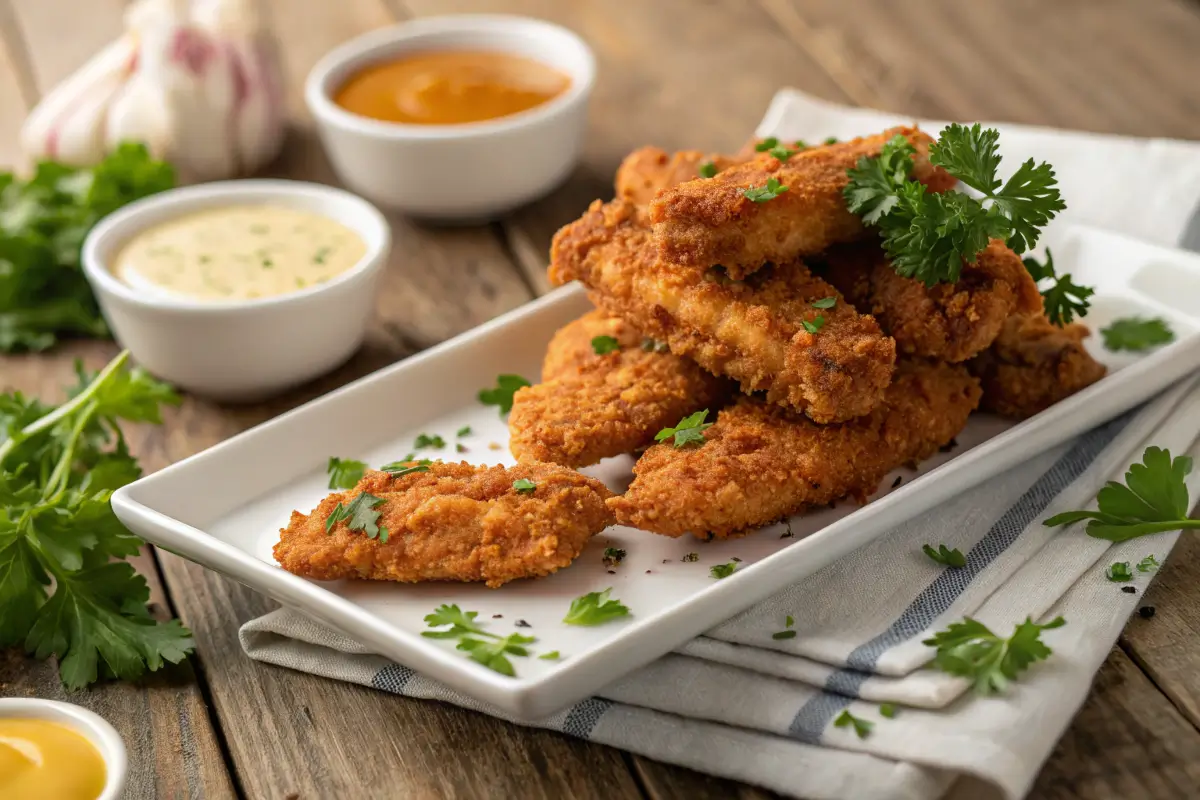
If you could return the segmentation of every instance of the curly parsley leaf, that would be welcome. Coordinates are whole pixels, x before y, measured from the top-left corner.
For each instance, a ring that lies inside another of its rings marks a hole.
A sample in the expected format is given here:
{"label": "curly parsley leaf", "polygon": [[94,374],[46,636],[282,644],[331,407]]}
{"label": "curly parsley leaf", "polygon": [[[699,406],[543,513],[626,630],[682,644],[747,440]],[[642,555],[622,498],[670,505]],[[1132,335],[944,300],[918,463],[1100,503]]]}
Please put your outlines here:
{"label": "curly parsley leaf", "polygon": [[436,628],[450,626],[447,630],[437,631],[423,631],[422,635],[429,638],[455,638],[467,634],[476,634],[490,636],[485,630],[474,622],[479,613],[474,611],[463,611],[457,604],[443,604],[424,617],[424,621],[429,628]]}
{"label": "curly parsley leaf", "polygon": [[733,574],[737,568],[737,562],[731,561],[727,563],[715,565],[710,568],[710,575],[715,579],[723,579]]}
{"label": "curly parsley leaf", "polygon": [[867,720],[856,717],[851,714],[849,710],[845,710],[834,720],[834,726],[838,728],[845,728],[852,727],[855,733],[859,739],[864,739],[868,737],[873,729],[874,723]]}
{"label": "curly parsley leaf", "polygon": [[1101,330],[1105,348],[1114,351],[1125,350],[1139,352],[1173,341],[1175,337],[1174,333],[1162,318],[1144,318],[1136,317],[1117,319]]}
{"label": "curly parsley leaf", "polygon": [[1035,662],[1046,659],[1053,651],[1039,639],[1041,632],[1066,625],[1061,616],[1045,624],[1038,624],[1029,619],[1017,625],[1012,635],[1006,639],[996,635],[982,623],[969,617],[960,622],[950,624],[946,630],[938,632],[922,643],[936,648],[937,652],[933,663],[938,668],[950,674],[970,679],[976,692],[984,695],[1003,692],[1008,684]]}
{"label": "curly parsley leaf", "polygon": [[530,385],[529,381],[518,375],[510,374],[502,374],[497,377],[497,386],[492,389],[482,389],[478,394],[478,399],[485,405],[497,405],[501,415],[507,414],[511,411],[514,395],[519,389]]}
{"label": "curly parsley leaf", "polygon": [[1088,519],[1087,534],[1096,538],[1117,542],[1122,542],[1145,535],[1188,528],[1200,528],[1200,519],[1188,518],[1189,494],[1184,480],[1192,468],[1192,458],[1187,456],[1171,457],[1170,451],[1151,446],[1144,451],[1142,463],[1131,465],[1125,476],[1125,485],[1110,480],[1097,494],[1097,510],[1079,510],[1060,513],[1044,521],[1045,525],[1054,527]]}
{"label": "curly parsley leaf", "polygon": [[327,472],[329,476],[328,489],[351,489],[360,481],[368,467],[366,463],[361,461],[331,457],[327,465]]}
{"label": "curly parsley leaf", "polygon": [[338,503],[326,521],[326,530],[329,534],[339,522],[346,521],[349,531],[361,531],[369,537],[386,543],[388,539],[388,528],[377,525],[381,512],[376,508],[385,500],[363,491],[348,504]]}
{"label": "curly parsley leaf", "polygon": [[525,478],[515,479],[512,485],[514,489],[521,494],[532,494],[536,489],[536,483],[529,479]]}
{"label": "curly parsley leaf", "polygon": [[511,677],[515,676],[515,671],[507,656],[512,655],[526,657],[531,654],[524,645],[535,642],[536,638],[514,633],[505,637],[492,640],[484,640],[467,637],[462,638],[455,648],[468,652],[471,659],[499,673]]}
{"label": "curly parsley leaf", "polygon": [[1105,574],[1108,580],[1114,582],[1131,582],[1134,577],[1129,562],[1115,562],[1108,567]]}
{"label": "curly parsley leaf", "polygon": [[783,185],[776,178],[770,177],[763,187],[751,187],[743,190],[743,196],[755,203],[763,203],[773,199],[788,191],[788,187]]}
{"label": "curly parsley leaf", "polygon": [[591,338],[591,345],[593,352],[597,355],[606,355],[620,350],[620,343],[615,337],[604,335]]}
{"label": "curly parsley leaf", "polygon": [[1072,322],[1076,316],[1082,317],[1086,316],[1094,290],[1074,283],[1069,273],[1059,276],[1056,271],[1051,251],[1047,249],[1045,263],[1040,262],[1031,256],[1022,261],[1033,280],[1040,284],[1044,281],[1054,281],[1040,290],[1046,315],[1051,322],[1061,327]]}
{"label": "curly parsley leaf", "polygon": [[884,145],[878,158],[863,157],[848,173],[850,180],[843,193],[850,211],[862,217],[865,224],[878,226],[887,252],[898,274],[932,284],[958,281],[963,261],[972,263],[991,238],[1003,238],[1018,255],[1035,246],[1040,229],[1064,208],[1052,169],[1046,164],[1023,163],[1004,185],[996,174],[1000,159],[997,148],[998,132],[976,124],[969,127],[953,124],[945,128],[930,148],[930,162],[943,168],[953,176],[985,196],[980,200],[957,191],[932,193],[910,176],[915,148],[899,134]]}
{"label": "curly parsley leaf", "polygon": [[605,623],[629,615],[631,611],[617,600],[608,598],[611,592],[611,587],[599,592],[591,592],[573,600],[563,622],[570,625],[593,626]]}
{"label": "curly parsley leaf", "polygon": [[965,567],[966,563],[966,559],[963,553],[957,548],[951,549],[947,548],[944,544],[940,544],[936,550],[930,544],[924,544],[922,550],[929,558],[938,563],[947,566],[959,568]]}
{"label": "curly parsley leaf", "polygon": [[703,444],[705,440],[703,432],[714,425],[705,421],[709,410],[705,409],[683,418],[676,426],[662,429],[655,436],[655,441],[662,442],[673,437],[675,448],[682,448],[690,444]]}

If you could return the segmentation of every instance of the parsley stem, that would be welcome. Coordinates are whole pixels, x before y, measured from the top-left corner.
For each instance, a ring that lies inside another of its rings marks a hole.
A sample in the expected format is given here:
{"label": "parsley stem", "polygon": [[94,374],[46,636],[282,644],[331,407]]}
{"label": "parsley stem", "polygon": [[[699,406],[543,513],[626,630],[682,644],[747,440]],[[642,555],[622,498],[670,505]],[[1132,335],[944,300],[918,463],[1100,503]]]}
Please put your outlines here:
{"label": "parsley stem", "polygon": [[48,414],[40,418],[24,428],[18,435],[11,437],[0,446],[0,464],[21,441],[52,426],[90,401],[108,379],[122,367],[129,357],[129,350],[123,350],[102,370],[86,389],[78,395]]}
{"label": "parsley stem", "polygon": [[63,453],[46,483],[42,497],[43,501],[56,501],[67,487],[70,469],[73,465],[76,446],[86,427],[91,421],[97,405],[93,402],[87,408],[85,412],[79,414]]}

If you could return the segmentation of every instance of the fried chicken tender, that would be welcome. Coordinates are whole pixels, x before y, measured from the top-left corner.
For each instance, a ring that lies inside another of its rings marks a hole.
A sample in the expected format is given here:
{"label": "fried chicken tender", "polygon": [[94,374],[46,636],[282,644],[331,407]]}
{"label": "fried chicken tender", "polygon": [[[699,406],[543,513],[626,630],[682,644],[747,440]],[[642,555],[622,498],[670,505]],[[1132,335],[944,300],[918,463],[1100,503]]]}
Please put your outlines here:
{"label": "fried chicken tender", "polygon": [[810,262],[815,270],[861,312],[873,314],[884,331],[894,337],[899,354],[931,358],[955,363],[967,360],[987,348],[999,334],[1010,314],[1041,314],[1042,302],[1039,290],[1020,259],[1002,240],[994,240],[978,254],[975,263],[964,263],[960,281],[927,287],[923,282],[897,275],[878,241],[867,241],[837,246]]}
{"label": "fried chicken tender", "polygon": [[[509,418],[511,452],[519,459],[549,462],[571,467],[582,467],[653,444],[655,434],[696,410],[722,407],[737,388],[733,383],[710,374],[691,361],[667,352],[643,349],[643,336],[626,322],[600,311],[593,311],[561,329],[551,341],[543,367],[543,382],[517,391]],[[619,342],[620,351],[598,356],[590,343],[595,336],[611,336]]]}
{"label": "fried chicken tender", "polygon": [[[873,136],[801,150],[783,162],[765,153],[749,162],[724,171],[713,178],[691,180],[659,193],[648,208],[659,253],[667,261],[703,270],[720,263],[730,278],[739,280],[768,263],[779,263],[819,253],[833,245],[861,238],[865,233],[861,220],[847,209],[843,192],[849,181],[847,173],[861,158],[878,156],[884,144],[896,135],[903,135],[917,148],[912,175],[933,191],[945,191],[957,183],[951,175],[929,163],[928,151],[932,138],[914,127],[898,127]],[[743,195],[746,189],[765,186],[772,177],[788,189],[770,201],[755,203]]]}
{"label": "fried chicken tender", "polygon": [[[781,263],[760,271],[744,282],[710,279],[657,257],[647,225],[634,204],[617,200],[604,205],[596,200],[582,218],[558,231],[551,246],[550,279],[558,285],[578,278],[588,287],[594,304],[623,318],[648,335],[667,343],[674,354],[692,359],[707,370],[739,381],[744,392],[766,391],[768,402],[792,406],[819,422],[836,422],[866,413],[878,402],[891,378],[895,357],[894,341],[883,335],[874,319],[857,313],[828,283],[816,277],[800,262]],[[837,299],[833,308],[817,310],[810,304],[829,297]]]}
{"label": "fried chicken tender", "polygon": [[626,494],[607,501],[620,523],[674,538],[690,532],[700,538],[725,538],[742,534],[810,507],[821,506],[850,495],[864,501],[893,468],[930,456],[959,433],[981,397],[978,383],[963,366],[923,361],[901,360],[881,405],[868,415],[843,424],[823,426],[752,398],[744,398],[718,414],[702,445],[677,448],[668,443],[653,446],[634,467],[635,477]]}
{"label": "fried chicken tender", "polygon": [[[405,582],[442,581],[484,582],[493,589],[513,579],[546,576],[572,563],[592,536],[613,522],[603,502],[612,495],[601,482],[557,466],[531,462],[508,468],[434,462],[425,471],[396,477],[381,471],[370,471],[352,490],[330,494],[307,516],[295,510],[273,553],[285,571],[322,581],[348,578]],[[325,524],[339,503],[348,505],[363,492],[380,498],[378,523],[381,532],[375,539],[339,520],[327,533]],[[536,489],[529,493],[519,493],[512,484],[519,479],[533,480]]]}
{"label": "fried chicken tender", "polygon": [[652,201],[659,191],[699,177],[699,169],[702,163],[711,162],[718,172],[749,160],[755,155],[752,149],[747,155],[731,157],[718,154],[707,154],[697,150],[680,151],[670,154],[660,148],[647,146],[632,152],[623,160],[616,173],[615,182],[616,197],[638,205],[646,205]]}
{"label": "fried chicken tender", "polygon": [[1015,315],[1007,320],[1001,333],[990,347],[966,365],[980,379],[983,390],[982,409],[1021,420],[1030,417],[1101,379],[1106,374],[1106,367],[1094,359],[1084,347],[1083,341],[1090,333],[1087,327],[1076,322],[1059,328],[1040,314]]}

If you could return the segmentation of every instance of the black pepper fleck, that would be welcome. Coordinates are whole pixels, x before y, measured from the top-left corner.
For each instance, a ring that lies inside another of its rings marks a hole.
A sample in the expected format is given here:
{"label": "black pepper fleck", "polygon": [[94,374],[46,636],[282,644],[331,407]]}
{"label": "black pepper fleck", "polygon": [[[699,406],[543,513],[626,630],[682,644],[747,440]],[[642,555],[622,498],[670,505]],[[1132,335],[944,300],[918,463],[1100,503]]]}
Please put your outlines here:
{"label": "black pepper fleck", "polygon": [[497,619],[502,618],[502,614],[495,614],[491,617],[494,619]]}
{"label": "black pepper fleck", "polygon": [[647,569],[645,572],[645,574],[651,574],[651,570]]}
{"label": "black pepper fleck", "polygon": [[1154,606],[1144,606],[1139,609],[1139,614],[1143,619],[1148,619],[1154,616],[1156,610]]}
{"label": "black pepper fleck", "polygon": [[901,485],[903,479],[902,476],[897,476],[894,481],[891,487],[893,489]]}
{"label": "black pepper fleck", "polygon": [[954,438],[952,438],[949,443],[939,448],[939,452],[946,453],[950,452],[958,446],[957,440]]}
{"label": "black pepper fleck", "polygon": [[1121,590],[1125,593],[1131,594],[1135,594],[1137,590],[1132,586],[1123,586]]}
{"label": "black pepper fleck", "polygon": [[610,569],[606,571],[609,574],[616,574],[616,571],[611,569]]}
{"label": "black pepper fleck", "polygon": [[532,627],[528,622],[522,619],[519,619],[514,623],[516,627],[524,628],[528,628]]}
{"label": "black pepper fleck", "polygon": [[740,562],[743,560],[737,557],[731,557],[731,560],[734,562]]}

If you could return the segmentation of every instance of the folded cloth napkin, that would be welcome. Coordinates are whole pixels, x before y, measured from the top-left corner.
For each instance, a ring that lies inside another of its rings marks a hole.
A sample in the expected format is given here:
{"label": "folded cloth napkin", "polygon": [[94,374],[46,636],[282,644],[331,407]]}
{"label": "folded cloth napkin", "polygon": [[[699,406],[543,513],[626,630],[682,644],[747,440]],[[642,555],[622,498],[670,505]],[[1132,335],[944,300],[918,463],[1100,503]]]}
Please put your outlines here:
{"label": "folded cloth napkin", "polygon": [[[1086,536],[1082,524],[1050,530],[1041,522],[1058,511],[1086,507],[1106,480],[1118,480],[1150,443],[1178,454],[1200,453],[1200,377],[1183,381],[1152,401],[995,479],[906,524],[573,707],[534,724],[709,773],[760,785],[787,796],[813,798],[1021,797],[1089,691],[1089,685],[1154,573],[1135,573],[1136,594],[1125,593],[1104,574],[1109,562],[1166,558],[1179,533],[1150,536],[1117,545]],[[1200,145],[1065,133],[1004,125],[1002,139],[1008,157],[1050,159],[1069,188],[1075,219],[1170,244],[1176,240],[1200,194]],[[507,715],[370,652],[357,643],[287,608],[244,624],[240,641],[251,658],[409,696],[446,701],[501,717]],[[1050,619],[1060,614],[1068,623],[1041,636],[1055,652],[997,698],[972,695],[966,681],[928,668],[933,652],[921,640],[968,615],[1006,636],[1024,618]],[[776,97],[758,133],[815,140],[876,130],[900,120],[895,115],[838,107],[786,89]],[[943,543],[966,554],[965,568],[943,569],[920,552],[923,543]],[[1145,205],[1166,196],[1189,211],[1151,220]],[[1147,190],[1133,201],[1130,190],[1106,192],[1114,171]],[[835,721],[845,711],[873,725],[865,739]],[[793,639],[773,639],[787,615],[795,618]],[[893,718],[880,714],[882,702],[898,708]],[[1187,481],[1193,496],[1200,483],[1199,472]],[[1089,170],[1088,161],[1107,164],[1106,170]],[[1102,194],[1104,203],[1074,200]]]}

